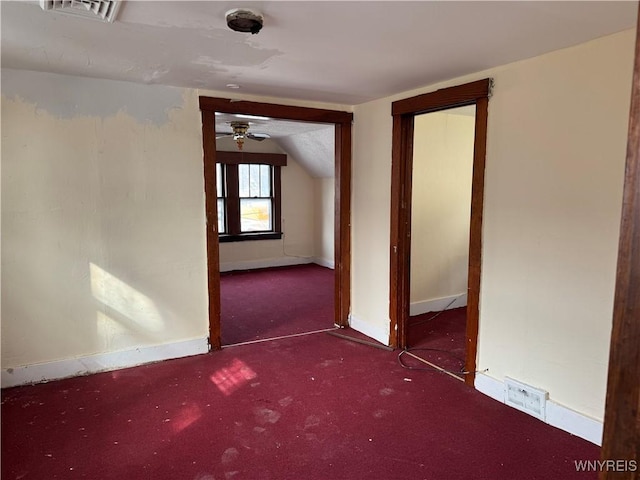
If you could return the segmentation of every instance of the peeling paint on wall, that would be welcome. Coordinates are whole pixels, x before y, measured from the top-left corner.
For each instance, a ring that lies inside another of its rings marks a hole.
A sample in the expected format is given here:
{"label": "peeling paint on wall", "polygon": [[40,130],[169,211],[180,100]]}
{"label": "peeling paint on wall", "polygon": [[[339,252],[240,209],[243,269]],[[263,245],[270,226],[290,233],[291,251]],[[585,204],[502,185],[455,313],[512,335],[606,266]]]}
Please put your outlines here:
{"label": "peeling paint on wall", "polygon": [[184,102],[183,97],[184,89],[157,85],[142,85],[126,82],[79,77],[48,73],[3,69],[1,86],[3,95],[8,98],[20,98],[26,102],[35,104],[38,109],[42,109],[59,118],[71,118],[79,116],[94,116],[102,118],[113,116],[122,111],[142,123],[164,124],[168,122],[168,112],[172,109],[181,108]]}
{"label": "peeling paint on wall", "polygon": [[208,325],[207,305],[205,216],[201,126],[197,94],[194,90],[156,87],[32,72],[11,72],[10,82],[2,83],[7,95],[2,94],[2,215],[2,367],[15,367],[97,355],[110,355],[122,351],[144,351],[206,337]]}

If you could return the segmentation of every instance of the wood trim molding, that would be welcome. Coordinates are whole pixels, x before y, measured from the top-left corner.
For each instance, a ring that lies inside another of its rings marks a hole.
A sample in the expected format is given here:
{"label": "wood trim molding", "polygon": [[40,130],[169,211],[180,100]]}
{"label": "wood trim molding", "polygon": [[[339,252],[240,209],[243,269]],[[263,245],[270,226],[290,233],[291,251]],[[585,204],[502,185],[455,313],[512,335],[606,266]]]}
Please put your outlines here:
{"label": "wood trim molding", "polygon": [[234,113],[256,115],[288,120],[341,124],[351,123],[353,119],[353,113],[349,112],[303,107],[234,100],[221,98],[200,96],[199,103],[201,111],[208,111],[226,113]]}
{"label": "wood trim molding", "polygon": [[409,281],[410,277],[409,265],[410,233],[412,183],[414,115],[395,115],[393,119],[391,209],[390,274],[390,345],[395,348],[405,348],[407,344],[407,322],[400,319],[408,319],[410,303]]}
{"label": "wood trim molding", "polygon": [[335,124],[335,185],[334,244],[335,268],[336,272],[335,279],[335,311],[334,316],[336,325],[346,328],[349,324],[351,286],[350,282],[351,262],[351,150],[351,124]]}
{"label": "wood trim molding", "polygon": [[262,164],[276,166],[287,166],[287,154],[261,153],[237,152],[221,151],[216,151],[216,163],[233,164]]}
{"label": "wood trim molding", "polygon": [[202,111],[202,129],[204,164],[204,180],[206,227],[207,260],[208,280],[209,322],[209,344],[211,349],[221,349],[220,310],[220,304],[219,247],[217,227],[218,223],[217,212],[216,171],[216,148],[215,125],[215,113],[211,111]]}
{"label": "wood trim molding", "polygon": [[274,212],[274,230],[281,234],[282,232],[282,199],[281,176],[281,168],[277,166],[273,168],[273,179],[274,197],[276,198]]}
{"label": "wood trim molding", "polygon": [[488,97],[490,91],[491,79],[485,79],[457,86],[442,89],[432,92],[393,102],[392,107],[392,115],[403,115],[408,114],[412,115],[436,111],[475,103],[479,99]]}
{"label": "wood trim molding", "polygon": [[[235,235],[241,231],[240,222],[240,206],[239,191],[238,172],[237,168],[226,168],[225,175],[226,196],[225,200],[226,204],[226,220],[227,228],[225,232],[226,233],[234,232]],[[219,160],[217,159],[219,152],[216,152],[216,162]],[[218,236],[218,241],[220,244],[220,239]]]}
{"label": "wood trim molding", "polygon": [[624,188],[612,330],[604,427],[601,459],[635,462],[633,469],[627,468],[620,471],[606,469],[600,472],[600,480],[637,480],[640,467],[640,14],[636,36],[635,58],[628,137]]}
{"label": "wood trim molding", "polygon": [[467,319],[465,370],[472,373],[465,375],[465,384],[472,386],[475,378],[478,333],[482,243],[482,215],[483,209],[488,103],[491,79],[485,79],[467,84],[448,88],[398,101],[392,104],[393,124],[390,247],[390,346],[403,349],[407,347],[407,330],[410,301],[411,209],[414,121],[416,115],[465,105],[476,104],[476,110],[469,254]]}
{"label": "wood trim molding", "polygon": [[351,294],[350,290],[351,252],[350,236],[352,129],[353,113],[350,112],[242,101],[200,96],[199,101],[202,117],[205,193],[209,305],[209,340],[211,349],[221,349],[220,284],[219,241],[217,229],[216,165],[217,157],[221,152],[216,152],[215,131],[215,112],[259,115],[278,119],[335,124],[335,260],[335,313],[334,323],[340,326],[348,326]]}
{"label": "wood trim molding", "polygon": [[[479,313],[480,291],[482,260],[482,231],[485,169],[488,107],[488,98],[484,97],[477,100],[476,104],[474,154],[472,181],[471,216],[470,221],[468,285],[467,300],[466,348],[465,353],[465,370],[469,372],[476,372],[477,343],[479,324]],[[466,383],[472,386],[475,379],[475,373],[464,376]]]}

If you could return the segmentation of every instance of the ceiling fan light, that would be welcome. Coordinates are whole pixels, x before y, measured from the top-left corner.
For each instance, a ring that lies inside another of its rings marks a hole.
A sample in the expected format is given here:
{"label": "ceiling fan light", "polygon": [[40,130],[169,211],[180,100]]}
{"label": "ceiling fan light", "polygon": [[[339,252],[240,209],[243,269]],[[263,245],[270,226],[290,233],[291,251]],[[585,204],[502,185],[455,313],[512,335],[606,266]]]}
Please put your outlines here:
{"label": "ceiling fan light", "polygon": [[249,126],[249,122],[243,122],[237,121],[235,122],[231,122],[231,126],[233,131],[233,138],[236,142],[239,150],[242,150],[244,142],[244,138],[246,137]]}
{"label": "ceiling fan light", "polygon": [[231,126],[234,134],[234,139],[240,138],[245,136],[250,125],[246,122],[231,122]]}

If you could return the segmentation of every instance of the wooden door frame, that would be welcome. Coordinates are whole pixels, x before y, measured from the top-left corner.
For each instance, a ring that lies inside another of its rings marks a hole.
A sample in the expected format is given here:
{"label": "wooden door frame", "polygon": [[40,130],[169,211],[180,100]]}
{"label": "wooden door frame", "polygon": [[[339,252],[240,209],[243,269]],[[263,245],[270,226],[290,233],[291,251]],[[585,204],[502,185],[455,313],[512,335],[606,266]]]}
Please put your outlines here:
{"label": "wooden door frame", "polygon": [[219,242],[217,229],[216,164],[216,147],[215,112],[234,114],[245,114],[270,117],[275,119],[333,124],[335,128],[335,215],[334,226],[335,249],[334,253],[335,271],[334,294],[335,301],[334,322],[337,326],[347,327],[350,307],[350,274],[351,250],[350,246],[351,152],[351,128],[354,115],[350,112],[235,100],[213,97],[199,96],[199,103],[202,116],[202,125],[206,222],[207,258],[209,302],[209,343],[212,350],[221,349],[221,320]]}
{"label": "wooden door frame", "polygon": [[465,371],[472,372],[464,377],[467,385],[474,385],[476,366],[482,243],[482,224],[488,103],[492,82],[490,78],[393,102],[392,106],[393,126],[392,156],[391,216],[390,257],[390,345],[396,348],[406,349],[410,299],[411,208],[414,124],[416,115],[470,105],[476,105],[469,253]]}
{"label": "wooden door frame", "polygon": [[640,16],[639,12],[635,48],[635,60],[633,77],[624,188],[616,281],[605,412],[601,457],[602,461],[617,460],[635,463],[633,469],[623,467],[623,471],[603,469],[600,474],[600,480],[627,479],[637,479],[640,466]]}

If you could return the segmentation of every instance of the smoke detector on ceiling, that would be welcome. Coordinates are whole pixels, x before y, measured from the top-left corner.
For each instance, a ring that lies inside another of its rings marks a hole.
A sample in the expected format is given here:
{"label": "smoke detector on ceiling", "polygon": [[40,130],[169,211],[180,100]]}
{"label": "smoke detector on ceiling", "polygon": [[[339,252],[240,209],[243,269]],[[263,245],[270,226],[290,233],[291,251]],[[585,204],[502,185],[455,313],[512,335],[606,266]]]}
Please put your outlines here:
{"label": "smoke detector on ceiling", "polygon": [[263,16],[258,12],[247,9],[235,9],[227,12],[226,15],[226,21],[229,28],[235,31],[247,33],[256,34],[263,28]]}
{"label": "smoke detector on ceiling", "polygon": [[77,16],[99,20],[110,23],[114,21],[121,3],[119,0],[40,0],[40,5],[43,10],[48,11],[54,11],[67,14],[71,14]]}

